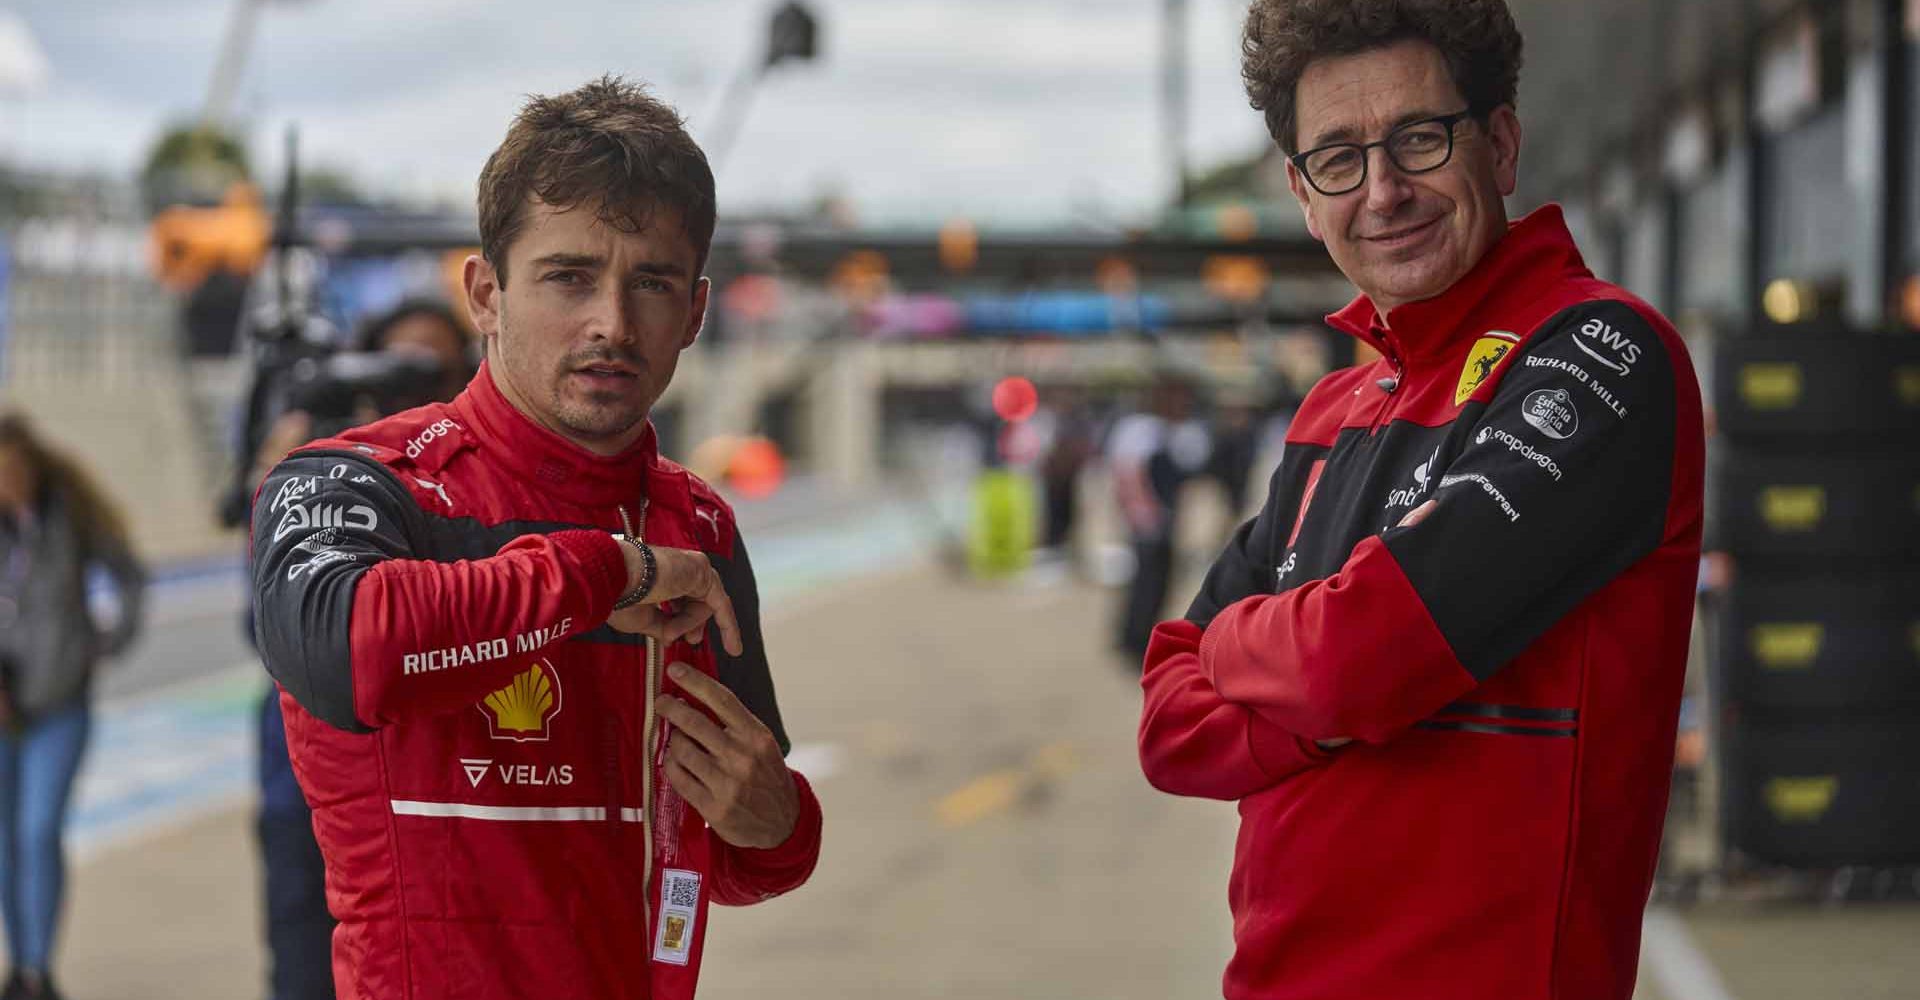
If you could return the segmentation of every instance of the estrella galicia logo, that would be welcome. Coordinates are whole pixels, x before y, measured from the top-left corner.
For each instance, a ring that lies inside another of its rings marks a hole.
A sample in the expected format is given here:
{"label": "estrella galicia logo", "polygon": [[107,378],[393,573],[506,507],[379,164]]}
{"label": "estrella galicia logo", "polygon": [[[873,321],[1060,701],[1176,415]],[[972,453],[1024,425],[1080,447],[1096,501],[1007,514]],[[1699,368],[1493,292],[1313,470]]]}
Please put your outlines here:
{"label": "estrella galicia logo", "polygon": [[1527,423],[1551,439],[1564,440],[1574,435],[1578,429],[1578,413],[1567,390],[1555,388],[1538,390],[1528,395],[1523,402],[1522,416]]}

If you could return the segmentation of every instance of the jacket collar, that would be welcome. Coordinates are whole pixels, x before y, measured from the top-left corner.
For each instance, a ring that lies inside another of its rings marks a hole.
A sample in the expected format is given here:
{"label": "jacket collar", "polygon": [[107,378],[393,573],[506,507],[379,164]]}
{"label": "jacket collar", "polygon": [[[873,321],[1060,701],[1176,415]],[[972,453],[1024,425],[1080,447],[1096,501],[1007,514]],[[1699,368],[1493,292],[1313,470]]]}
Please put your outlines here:
{"label": "jacket collar", "polygon": [[1409,365],[1446,356],[1474,336],[1464,324],[1476,314],[1496,315],[1536,299],[1545,284],[1588,273],[1557,204],[1549,204],[1511,223],[1507,232],[1462,279],[1435,297],[1395,307],[1383,321],[1370,299],[1364,294],[1326,318],[1329,325],[1358,338],[1388,356]]}
{"label": "jacket collar", "polygon": [[564,495],[566,499],[590,506],[631,505],[647,493],[648,476],[658,463],[657,436],[650,419],[640,439],[618,455],[601,457],[545,428],[508,401],[493,380],[488,364],[483,361],[475,377],[451,405],[458,417],[471,427],[475,438],[488,457],[519,476]]}

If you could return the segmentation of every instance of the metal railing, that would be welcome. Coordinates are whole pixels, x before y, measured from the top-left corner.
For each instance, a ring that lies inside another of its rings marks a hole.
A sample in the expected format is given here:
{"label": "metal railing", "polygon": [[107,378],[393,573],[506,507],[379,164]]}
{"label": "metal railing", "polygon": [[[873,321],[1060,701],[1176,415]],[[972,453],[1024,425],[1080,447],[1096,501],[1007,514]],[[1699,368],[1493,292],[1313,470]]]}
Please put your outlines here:
{"label": "metal railing", "polygon": [[19,388],[55,384],[104,389],[137,384],[161,371],[177,374],[180,356],[176,328],[177,302],[173,294],[156,283],[147,273],[144,227],[131,222],[70,217],[29,219],[10,226],[5,234],[4,332],[0,332],[0,387]]}

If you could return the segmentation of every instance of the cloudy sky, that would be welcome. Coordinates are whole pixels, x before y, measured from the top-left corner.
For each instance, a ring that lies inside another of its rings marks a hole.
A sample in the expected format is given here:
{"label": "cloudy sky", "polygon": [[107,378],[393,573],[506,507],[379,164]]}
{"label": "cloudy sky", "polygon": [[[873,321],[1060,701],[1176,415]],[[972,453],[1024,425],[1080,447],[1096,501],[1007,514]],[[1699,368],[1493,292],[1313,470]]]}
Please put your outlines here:
{"label": "cloudy sky", "polygon": [[[865,222],[934,222],[957,214],[1006,223],[1054,223],[1077,217],[1136,222],[1171,189],[1161,142],[1158,65],[1161,0],[810,0],[823,23],[823,60],[776,71],[760,88],[719,178],[722,208],[799,204],[831,191],[852,199]],[[413,198],[470,199],[474,177],[524,94],[563,90],[607,70],[649,82],[688,117],[696,138],[710,138],[717,95],[744,60],[763,50],[769,0],[274,0],[261,13],[238,104],[258,163],[274,170],[284,123],[298,121],[306,159],[344,169],[372,190]],[[0,9],[23,20],[47,58],[45,82],[32,93],[0,93],[0,159],[131,172],[163,125],[199,113],[233,0],[0,0]],[[1198,165],[1259,149],[1264,134],[1239,89],[1236,59],[1241,0],[1190,0],[1191,154]]]}

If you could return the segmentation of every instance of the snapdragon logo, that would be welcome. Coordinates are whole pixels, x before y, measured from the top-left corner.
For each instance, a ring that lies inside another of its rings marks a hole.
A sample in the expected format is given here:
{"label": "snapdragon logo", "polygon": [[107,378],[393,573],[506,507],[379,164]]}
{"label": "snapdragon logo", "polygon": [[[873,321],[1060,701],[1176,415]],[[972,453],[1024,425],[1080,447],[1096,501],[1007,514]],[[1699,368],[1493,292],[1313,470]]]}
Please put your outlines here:
{"label": "snapdragon logo", "polygon": [[1536,465],[1558,482],[1563,478],[1563,471],[1552,456],[1539,451],[1530,445],[1504,430],[1492,428],[1482,428],[1476,436],[1476,443],[1485,444],[1492,441],[1505,446],[1510,452]]}
{"label": "snapdragon logo", "polygon": [[457,426],[451,419],[440,419],[407,443],[405,453],[409,459],[418,459],[428,444],[456,430]]}

